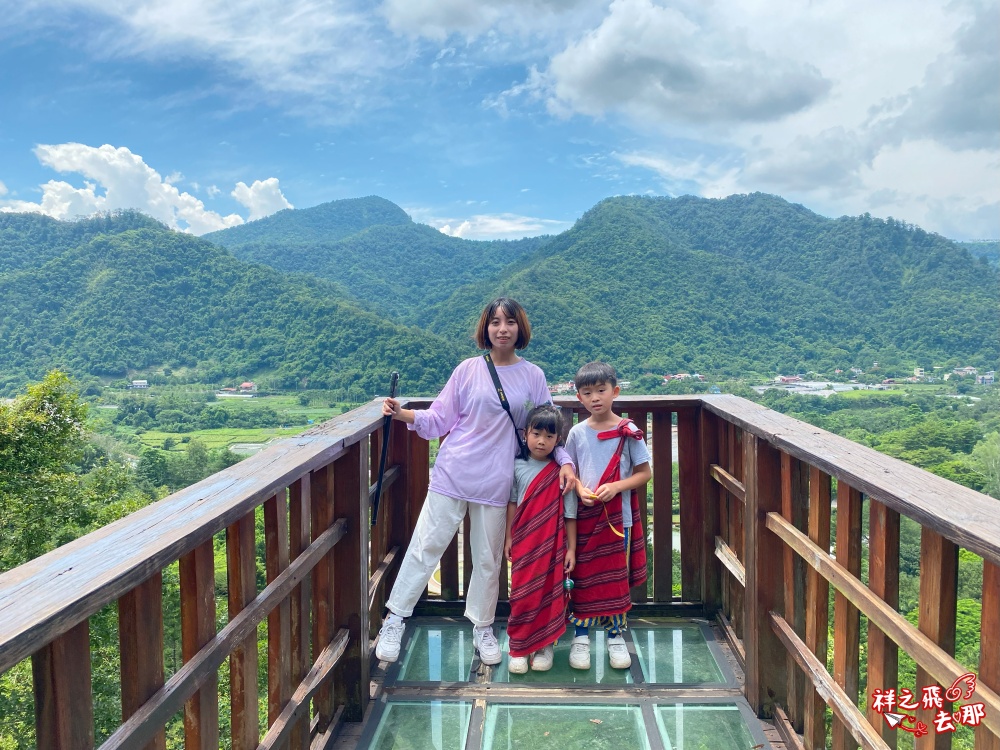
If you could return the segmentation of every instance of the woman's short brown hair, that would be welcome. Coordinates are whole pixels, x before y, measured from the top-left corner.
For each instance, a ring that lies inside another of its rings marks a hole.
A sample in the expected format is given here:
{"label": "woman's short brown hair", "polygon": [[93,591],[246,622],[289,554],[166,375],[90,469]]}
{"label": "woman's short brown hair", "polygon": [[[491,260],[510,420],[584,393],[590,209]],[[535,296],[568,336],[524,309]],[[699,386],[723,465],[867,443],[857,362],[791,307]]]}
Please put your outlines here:
{"label": "woman's short brown hair", "polygon": [[488,330],[490,321],[496,316],[499,311],[516,320],[518,327],[518,335],[515,345],[515,350],[521,350],[527,347],[531,337],[531,326],[524,308],[517,301],[507,297],[498,297],[485,307],[479,319],[474,336],[476,344],[479,349],[491,349],[492,345],[489,339]]}

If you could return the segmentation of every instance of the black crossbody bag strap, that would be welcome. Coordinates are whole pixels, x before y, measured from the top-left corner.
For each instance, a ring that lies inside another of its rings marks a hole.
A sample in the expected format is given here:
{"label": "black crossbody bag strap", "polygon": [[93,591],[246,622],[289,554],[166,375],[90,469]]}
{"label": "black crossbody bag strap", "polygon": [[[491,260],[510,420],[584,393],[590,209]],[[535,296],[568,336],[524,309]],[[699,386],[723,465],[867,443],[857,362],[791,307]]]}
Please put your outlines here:
{"label": "black crossbody bag strap", "polygon": [[522,436],[520,431],[517,427],[493,361],[488,351],[484,356],[502,407],[509,418],[514,429],[518,445],[519,455],[522,458],[527,458],[528,454],[527,446]]}

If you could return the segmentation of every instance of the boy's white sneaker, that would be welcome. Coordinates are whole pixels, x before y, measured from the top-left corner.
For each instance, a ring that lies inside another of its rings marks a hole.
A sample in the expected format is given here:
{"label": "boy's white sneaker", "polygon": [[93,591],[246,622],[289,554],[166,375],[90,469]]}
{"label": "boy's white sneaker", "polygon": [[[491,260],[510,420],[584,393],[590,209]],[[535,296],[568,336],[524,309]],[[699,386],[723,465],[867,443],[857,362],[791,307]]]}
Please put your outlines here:
{"label": "boy's white sneaker", "polygon": [[615,669],[626,669],[630,667],[631,663],[631,659],[624,639],[621,635],[607,639],[607,644],[610,666]]}
{"label": "boy's white sneaker", "polygon": [[526,674],[529,668],[528,657],[524,656],[510,656],[508,660],[508,671],[513,674]]}
{"label": "boy's white sneaker", "polygon": [[395,662],[399,657],[402,636],[405,629],[405,620],[391,615],[386,617],[380,630],[376,648],[376,656],[380,661]]}
{"label": "boy's white sneaker", "polygon": [[590,646],[590,642],[589,635],[575,636],[570,649],[569,662],[570,666],[575,669],[585,670],[589,670],[591,665]]}
{"label": "boy's white sneaker", "polygon": [[552,668],[554,660],[554,652],[553,645],[550,644],[535,652],[531,661],[531,670],[541,672],[548,671]]}
{"label": "boy's white sneaker", "polygon": [[501,662],[502,656],[499,644],[491,626],[487,626],[483,628],[474,627],[474,646],[478,650],[481,662],[486,665],[496,665]]}

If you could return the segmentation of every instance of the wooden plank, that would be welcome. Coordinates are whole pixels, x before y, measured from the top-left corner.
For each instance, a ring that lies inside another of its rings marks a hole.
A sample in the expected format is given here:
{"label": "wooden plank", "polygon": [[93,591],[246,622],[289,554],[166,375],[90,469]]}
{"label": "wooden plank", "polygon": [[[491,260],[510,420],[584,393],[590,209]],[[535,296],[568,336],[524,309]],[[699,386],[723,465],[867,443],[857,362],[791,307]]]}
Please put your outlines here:
{"label": "wooden plank", "polygon": [[785,652],[780,641],[770,627],[769,612],[783,610],[783,586],[775,575],[782,567],[782,546],[767,527],[768,513],[781,510],[780,453],[756,436],[744,436],[744,483],[747,489],[745,527],[746,573],[744,642],[746,654],[746,693],[749,704],[760,718],[770,718],[776,703],[785,704],[787,683]]}
{"label": "wooden plank", "polygon": [[[649,516],[648,489],[646,484],[637,489],[637,496],[639,512],[639,518],[641,522],[643,531],[647,539],[649,531],[647,527]],[[648,435],[648,413],[642,409],[627,413],[628,417],[633,420],[634,424],[644,435]],[[648,592],[649,584],[648,582],[631,589],[631,600],[636,603],[643,603],[649,600]]]}
{"label": "wooden plank", "polygon": [[672,566],[672,435],[671,412],[657,409],[652,416],[652,455],[653,487],[653,575],[653,597],[655,602],[669,602],[673,599],[672,582],[673,577]]}
{"label": "wooden plank", "polygon": [[463,597],[467,597],[472,571],[471,535],[471,519],[467,513],[462,524],[463,567],[462,582],[462,593]]}
{"label": "wooden plank", "polygon": [[341,629],[335,638],[321,653],[305,678],[299,685],[279,716],[272,724],[262,740],[258,750],[269,750],[282,747],[290,739],[293,727],[303,719],[308,721],[309,700],[324,682],[328,680],[335,667],[339,664],[347,647],[350,637],[348,629]]}
{"label": "wooden plank", "polygon": [[[781,477],[782,515],[799,529],[806,530],[808,518],[808,469],[799,461],[784,453],[781,456]],[[784,592],[784,617],[802,639],[805,635],[805,563],[786,545],[783,550]],[[805,684],[805,676],[790,656],[787,660],[788,688],[788,717],[796,731],[801,731]]]}
{"label": "wooden plank", "polygon": [[745,652],[742,642],[737,636],[729,620],[723,612],[718,612],[718,620],[723,631],[726,641],[730,648],[739,665],[740,669],[745,671]]}
{"label": "wooden plank", "polygon": [[340,521],[328,530],[318,539],[270,585],[266,586],[259,596],[226,625],[211,642],[201,649],[188,663],[184,664],[148,702],[101,745],[101,750],[123,750],[140,746],[151,738],[216,671],[239,644],[254,636],[257,626],[282,599],[286,598],[311,570],[345,534],[346,522]]}
{"label": "wooden plank", "polygon": [[[877,500],[869,499],[869,589],[894,609],[898,608],[899,588],[900,519],[898,513]],[[869,622],[867,645],[868,666],[867,693],[869,697],[875,689],[898,689],[898,649],[895,643],[873,623]],[[896,748],[897,734],[868,701],[868,720],[881,734],[884,741],[892,748]]]}
{"label": "wooden plank", "polygon": [[[383,501],[387,506],[387,524],[386,545],[388,549],[397,548],[404,552],[410,540],[409,529],[407,525],[407,477],[412,470],[408,463],[408,432],[407,425],[400,421],[394,421],[391,426],[388,461],[394,466],[400,466],[401,478],[390,487],[389,494]],[[379,605],[374,611],[379,621],[385,610],[384,604],[394,584],[398,567],[393,567],[387,571],[385,582],[378,599]]]}
{"label": "wooden plank", "polygon": [[[268,616],[268,668],[268,725],[273,724],[292,695],[291,617],[290,600],[284,599]],[[264,503],[265,541],[265,561],[266,581],[269,585],[289,566],[290,560],[288,526],[288,506],[286,493],[282,491]]]}
{"label": "wooden plank", "polygon": [[[781,540],[790,545],[816,570],[880,629],[891,637],[904,652],[908,654],[939,684],[950,685],[968,671],[928,636],[913,626],[901,615],[878,597],[852,574],[776,513],[768,516],[768,526]],[[986,715],[982,722],[994,732],[1000,731],[1000,695],[980,681],[977,688],[977,699],[985,704]]]}
{"label": "wooden plank", "polygon": [[797,458],[819,468],[868,496],[876,498],[895,510],[983,557],[1000,565],[1000,514],[996,513],[994,499],[837,435],[770,410],[758,404],[734,396],[721,395],[703,399],[704,406]]}
{"label": "wooden plank", "polygon": [[[370,531],[369,577],[373,576],[385,555],[387,547],[389,506],[391,494],[387,485],[383,490],[383,494],[378,505],[377,517],[375,513],[374,502],[380,461],[382,440],[391,434],[391,420],[388,429],[381,429],[371,434],[369,442],[369,462],[370,502],[372,506],[372,525]],[[371,602],[373,614],[369,621],[369,640],[376,639],[381,624],[385,598],[382,591],[378,590],[375,594],[376,599]],[[386,475],[395,468],[396,479],[402,474],[402,467],[394,466],[389,462],[387,449]]]}
{"label": "wooden plank", "polygon": [[801,741],[790,718],[780,706],[776,706],[775,713],[775,724],[782,741],[791,750],[803,750],[803,746]]}
{"label": "wooden plank", "polygon": [[702,503],[700,457],[701,438],[699,429],[700,421],[700,410],[686,409],[678,413],[678,437],[681,539],[681,565],[682,599],[689,601],[699,600],[702,592],[702,531],[704,516]]}
{"label": "wooden plank", "polygon": [[[301,584],[294,587],[289,595],[292,669],[292,686],[299,685],[310,669],[310,636],[311,632],[310,611],[311,598],[310,577],[305,575]],[[290,563],[298,559],[309,545],[311,528],[310,476],[306,474],[289,486],[289,551]],[[289,747],[293,750],[307,750],[309,742],[309,716],[303,716],[293,727],[289,736]]]}
{"label": "wooden plank", "polygon": [[397,566],[402,556],[402,550],[398,547],[393,547],[384,557],[369,580],[368,585],[368,597],[374,609],[374,601],[378,592],[382,590],[382,585],[388,572]]}
{"label": "wooden plank", "polygon": [[716,537],[715,542],[715,554],[717,558],[726,568],[737,582],[744,588],[746,584],[746,573],[742,564],[730,546],[720,537]]}
{"label": "wooden plank", "polygon": [[804,672],[808,674],[820,695],[830,707],[839,723],[847,728],[852,737],[866,750],[890,750],[877,731],[869,725],[855,703],[830,676],[825,665],[818,660],[807,645],[798,638],[793,629],[782,617],[773,612],[769,616],[771,627],[787,650],[791,654]]}
{"label": "wooden plank", "polygon": [[[1000,567],[986,560],[983,572],[980,656],[979,671],[979,684],[987,687],[1000,694],[1000,658],[995,658],[1000,652]],[[996,732],[991,733],[987,727],[978,727],[975,733],[975,750],[1000,750],[1000,733]]]}
{"label": "wooden plank", "polygon": [[[954,654],[956,629],[957,599],[958,546],[927,527],[921,530],[920,584],[919,601],[919,629],[947,653]],[[916,750],[946,750],[951,747],[950,735],[931,732],[926,736],[916,739],[915,746]],[[936,682],[918,661],[916,676],[916,686],[918,691]],[[916,718],[931,728],[938,709],[919,709]],[[951,703],[945,700],[943,710],[951,713]]]}
{"label": "wooden plank", "polygon": [[[819,572],[810,567],[806,576],[805,641],[810,651],[826,666],[828,653],[829,583]],[[809,481],[808,538],[828,556],[830,548],[832,494],[830,476],[810,465]],[[803,705],[803,742],[806,750],[826,750],[825,701],[814,689],[807,685]]]}
{"label": "wooden plank", "polygon": [[[860,615],[858,610],[840,591],[835,591],[834,608],[834,679],[847,695],[857,703],[859,689],[860,659]],[[863,496],[858,490],[838,480],[837,499],[836,558],[841,567],[860,580],[862,558],[861,553]],[[853,750],[856,746],[853,736],[842,723],[834,720],[832,728],[832,750]]]}
{"label": "wooden plank", "polygon": [[[143,705],[164,683],[163,646],[162,573],[158,572],[119,600],[119,643],[121,663],[122,720],[126,720],[138,711]],[[143,745],[144,750],[166,750],[165,731],[161,728],[150,742]]]}
{"label": "wooden plank", "polygon": [[0,672],[5,671],[60,634],[126,593],[148,577],[151,570],[161,570],[228,526],[306,472],[331,461],[349,445],[364,439],[381,422],[381,402],[373,402],[293,438],[286,439],[212,476],[12,570],[0,575]]}
{"label": "wooden plank", "polygon": [[441,579],[441,598],[448,600],[454,600],[459,598],[459,558],[458,551],[459,539],[456,533],[446,548],[440,561]]}
{"label": "wooden plank", "polygon": [[707,616],[712,617],[722,606],[722,570],[716,556],[716,542],[721,531],[721,518],[719,513],[721,489],[710,478],[709,467],[719,461],[719,448],[717,422],[718,418],[706,411],[699,410],[701,444],[700,453],[701,489],[701,501],[703,512],[701,535],[703,579],[701,597]]}
{"label": "wooden plank", "polygon": [[427,493],[429,482],[429,442],[420,437],[413,431],[407,431],[406,486],[407,509],[406,524],[406,541],[410,539]]}
{"label": "wooden plank", "polygon": [[[719,515],[720,535],[731,547],[730,526],[730,504],[733,500],[728,490],[724,487],[720,487],[719,500]],[[720,418],[716,417],[718,432],[719,458],[719,465],[725,467],[731,466],[731,460],[729,450],[729,435],[733,427],[727,422]],[[730,620],[733,614],[733,598],[731,589],[734,585],[732,577],[724,576],[722,583],[722,603],[723,611]],[[703,409],[701,413],[708,415],[712,413]]]}
{"label": "wooden plank", "polygon": [[[323,650],[332,640],[335,634],[334,625],[333,590],[335,582],[334,553],[332,549],[314,568],[311,579],[312,609],[312,644],[314,652]],[[314,540],[332,526],[335,520],[334,509],[332,465],[312,472],[310,479],[311,496],[312,536]],[[321,731],[332,721],[334,710],[333,692],[331,684],[322,685],[314,699],[314,708]]]}
{"label": "wooden plank", "polygon": [[[731,502],[730,533],[729,543],[746,568],[744,516],[745,518],[745,503]],[[734,426],[730,438],[730,453],[732,464],[732,474],[741,480],[745,480],[744,467],[744,433]],[[745,638],[744,625],[746,608],[745,599],[745,587],[734,586],[732,591],[734,598],[734,604],[732,612],[732,619],[734,627],[741,638]]]}
{"label": "wooden plank", "polygon": [[91,750],[95,743],[89,636],[89,622],[85,620],[32,654],[32,667],[35,710],[36,747],[54,750]]}
{"label": "wooden plank", "polygon": [[[231,735],[233,750],[252,750],[256,748],[259,738],[258,693],[257,675],[258,669],[257,634],[255,629],[250,635],[235,647],[230,656]],[[231,620],[256,599],[255,513],[251,511],[227,528],[228,598],[228,613]]]}
{"label": "wooden plank", "polygon": [[[189,663],[203,647],[216,636],[216,613],[214,555],[214,540],[208,540],[180,558],[179,562],[182,659],[184,664]],[[219,746],[219,720],[218,675],[214,670],[206,679],[204,685],[184,704],[185,747],[189,750],[216,750]]]}
{"label": "wooden plank", "polygon": [[745,501],[745,489],[742,482],[738,481],[734,476],[717,464],[710,465],[710,475],[713,480],[724,487],[731,494],[741,501]]}
{"label": "wooden plank", "polygon": [[347,629],[350,635],[349,643],[338,667],[333,682],[335,703],[344,707],[343,717],[345,721],[358,722],[363,719],[369,698],[369,661],[368,536],[370,525],[368,521],[368,453],[355,444],[334,465],[334,516],[347,519],[349,533],[334,549],[334,569],[339,571],[333,591],[334,625],[337,630]]}

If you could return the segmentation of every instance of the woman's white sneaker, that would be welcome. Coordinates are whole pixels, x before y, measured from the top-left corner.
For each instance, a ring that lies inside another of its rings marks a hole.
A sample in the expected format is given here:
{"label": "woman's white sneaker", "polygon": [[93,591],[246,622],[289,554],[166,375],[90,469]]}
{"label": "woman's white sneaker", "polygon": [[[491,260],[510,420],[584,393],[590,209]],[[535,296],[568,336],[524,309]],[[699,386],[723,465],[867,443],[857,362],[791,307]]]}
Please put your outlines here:
{"label": "woman's white sneaker", "polygon": [[541,672],[548,671],[552,668],[554,659],[554,650],[552,645],[550,644],[535,652],[531,661],[531,670]]}
{"label": "woman's white sneaker", "polygon": [[511,656],[508,660],[508,671],[513,674],[524,674],[528,672],[529,665],[528,662],[528,657],[522,656],[517,657]]}
{"label": "woman's white sneaker", "polygon": [[405,620],[391,615],[386,617],[380,630],[376,648],[376,656],[380,661],[395,662],[399,657],[401,641],[405,628]]}
{"label": "woman's white sneaker", "polygon": [[624,639],[621,635],[607,639],[607,643],[610,666],[616,669],[626,669],[630,667],[631,663],[631,659]]}
{"label": "woman's white sneaker", "polygon": [[473,632],[474,636],[474,646],[478,650],[481,662],[486,665],[496,665],[500,663],[502,659],[500,647],[491,625],[484,628],[475,627]]}
{"label": "woman's white sneaker", "polygon": [[590,646],[590,640],[588,635],[583,635],[574,637],[570,650],[569,661],[570,666],[575,669],[585,670],[589,670],[591,665]]}

